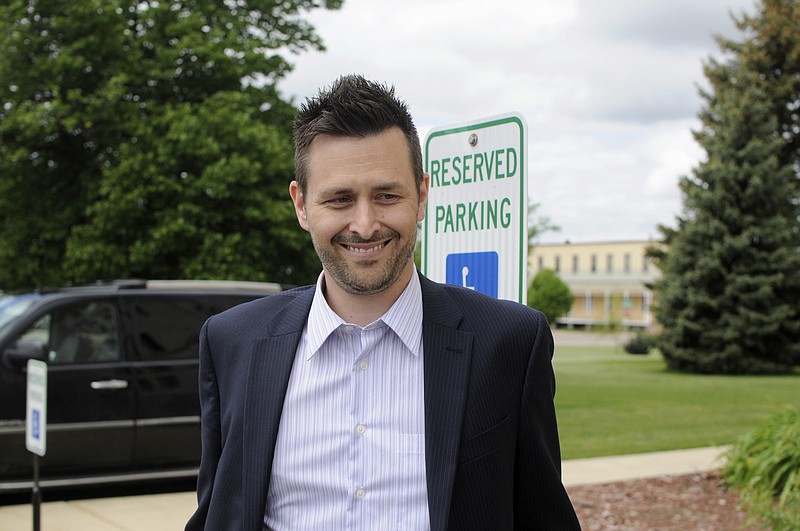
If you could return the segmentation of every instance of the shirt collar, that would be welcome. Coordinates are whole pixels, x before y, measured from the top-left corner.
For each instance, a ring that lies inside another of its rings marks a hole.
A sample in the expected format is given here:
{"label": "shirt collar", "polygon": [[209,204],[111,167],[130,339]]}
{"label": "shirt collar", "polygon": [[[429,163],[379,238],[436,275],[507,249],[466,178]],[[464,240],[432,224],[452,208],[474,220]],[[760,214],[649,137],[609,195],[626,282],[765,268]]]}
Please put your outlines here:
{"label": "shirt collar", "polygon": [[[415,269],[407,286],[401,294],[384,315],[377,319],[375,323],[381,321],[397,335],[412,354],[418,357],[421,351],[422,341],[422,298],[421,287],[418,275]],[[321,273],[316,283],[314,296],[306,325],[307,335],[307,347],[305,358],[310,359],[320,349],[331,334],[341,326],[348,324],[337,314],[329,306],[323,292],[324,273]]]}

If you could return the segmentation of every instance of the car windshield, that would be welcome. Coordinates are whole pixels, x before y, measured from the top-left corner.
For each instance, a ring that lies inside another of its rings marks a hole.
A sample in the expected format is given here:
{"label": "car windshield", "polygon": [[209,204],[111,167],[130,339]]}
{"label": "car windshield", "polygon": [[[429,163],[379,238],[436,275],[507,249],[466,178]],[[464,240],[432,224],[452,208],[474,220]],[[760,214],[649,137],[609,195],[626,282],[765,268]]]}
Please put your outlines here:
{"label": "car windshield", "polygon": [[0,296],[0,330],[3,330],[4,328],[24,314],[28,307],[41,297],[39,294],[27,294],[23,295],[10,295]]}

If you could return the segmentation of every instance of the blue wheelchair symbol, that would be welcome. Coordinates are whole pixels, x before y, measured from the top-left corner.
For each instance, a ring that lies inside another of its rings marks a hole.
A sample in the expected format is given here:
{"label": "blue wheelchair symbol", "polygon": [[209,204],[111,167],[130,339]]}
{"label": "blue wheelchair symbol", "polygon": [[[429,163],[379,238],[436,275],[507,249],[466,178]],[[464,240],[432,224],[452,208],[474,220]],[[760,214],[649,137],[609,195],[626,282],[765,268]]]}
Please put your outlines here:
{"label": "blue wheelchair symbol", "polygon": [[498,255],[495,251],[485,252],[451,254],[446,257],[446,283],[461,286],[478,291],[494,298],[498,297],[499,261]]}
{"label": "blue wheelchair symbol", "polygon": [[31,435],[34,440],[41,440],[41,414],[40,410],[36,409],[31,409]]}

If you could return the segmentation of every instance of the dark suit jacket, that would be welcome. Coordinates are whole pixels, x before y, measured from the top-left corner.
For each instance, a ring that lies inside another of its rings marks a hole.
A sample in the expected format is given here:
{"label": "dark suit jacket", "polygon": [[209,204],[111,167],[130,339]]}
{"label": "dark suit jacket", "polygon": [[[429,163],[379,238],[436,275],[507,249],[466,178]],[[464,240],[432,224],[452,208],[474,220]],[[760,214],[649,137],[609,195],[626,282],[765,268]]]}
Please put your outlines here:
{"label": "dark suit jacket", "polygon": [[[553,340],[544,315],[517,303],[496,300],[467,289],[434,283],[422,275],[426,469],[430,519],[432,531],[553,529],[558,531],[581,529],[560,478],[560,452],[553,401],[555,383],[551,363]],[[315,290],[312,286],[285,292],[233,308],[208,320],[201,333],[200,360],[200,384],[202,427],[202,459],[198,481],[198,508],[185,529],[261,531],[280,416],[294,356]]]}

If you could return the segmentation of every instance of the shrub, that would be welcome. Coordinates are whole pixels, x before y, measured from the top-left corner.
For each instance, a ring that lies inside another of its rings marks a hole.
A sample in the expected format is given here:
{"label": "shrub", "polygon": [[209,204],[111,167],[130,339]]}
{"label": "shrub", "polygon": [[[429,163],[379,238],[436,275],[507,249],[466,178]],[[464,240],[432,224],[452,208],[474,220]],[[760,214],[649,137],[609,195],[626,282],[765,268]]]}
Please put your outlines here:
{"label": "shrub", "polygon": [[723,471],[726,483],[740,492],[743,505],[752,520],[761,520],[775,531],[796,530],[800,517],[800,408],[794,407],[770,417],[759,429],[740,438],[726,454],[727,461]]}
{"label": "shrub", "polygon": [[571,308],[573,301],[573,296],[570,289],[558,276],[554,271],[547,269],[543,269],[534,277],[528,291],[528,305],[539,310],[545,314],[549,324],[554,325],[557,318],[567,313]]}
{"label": "shrub", "polygon": [[647,334],[640,332],[638,332],[630,338],[624,343],[623,348],[628,354],[646,355],[655,345],[655,338]]}

